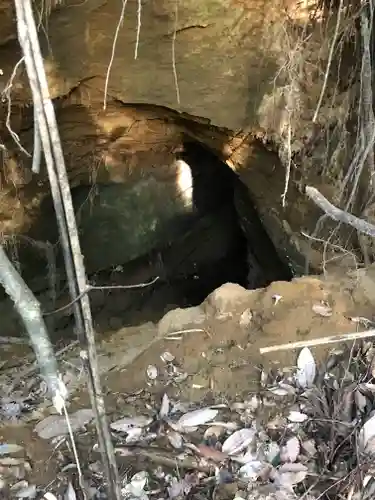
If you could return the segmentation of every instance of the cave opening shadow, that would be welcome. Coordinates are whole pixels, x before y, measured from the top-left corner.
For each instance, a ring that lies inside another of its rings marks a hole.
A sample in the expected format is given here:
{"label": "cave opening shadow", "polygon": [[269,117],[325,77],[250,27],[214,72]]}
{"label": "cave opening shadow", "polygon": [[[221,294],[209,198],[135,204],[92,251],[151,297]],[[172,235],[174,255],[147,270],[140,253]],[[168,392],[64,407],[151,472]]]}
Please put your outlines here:
{"label": "cave opening shadow", "polygon": [[[92,292],[93,317],[99,330],[106,330],[108,317],[118,317],[123,326],[133,326],[150,321],[158,321],[169,310],[176,307],[186,307],[200,305],[212,291],[227,282],[236,283],[248,289],[262,288],[274,281],[289,281],[292,277],[291,269],[281,259],[261,221],[247,189],[236,174],[211,151],[199,143],[187,140],[175,160],[182,160],[190,170],[190,190],[187,199],[191,198],[192,215],[177,217],[173,223],[183,228],[181,237],[157,247],[136,259],[124,263],[120,272],[115,272],[111,269],[105,269],[87,278],[98,286],[125,285],[151,281],[156,276],[160,276],[159,280],[151,286],[136,290],[113,290],[105,293],[103,299],[101,292]],[[96,310],[95,299],[96,294],[101,305]],[[242,203],[240,218],[237,204]]]}
{"label": "cave opening shadow", "polygon": [[[211,151],[200,143],[186,140],[178,157],[188,164],[191,170],[193,200],[194,208],[198,214],[214,213],[220,211],[225,211],[228,217],[222,220],[230,240],[225,257],[218,268],[217,263],[212,263],[212,271],[216,276],[216,287],[228,281],[237,283],[249,289],[264,287],[275,281],[290,281],[293,276],[291,269],[287,263],[283,262],[260,218],[248,189],[241,181],[237,174]],[[246,217],[240,217],[237,208],[239,203],[245,204],[240,213],[246,213]],[[202,271],[202,280],[207,271],[207,266]]]}
{"label": "cave opening shadow", "polygon": [[[211,292],[225,283],[236,283],[248,289],[262,288],[274,281],[290,281],[293,276],[290,267],[282,261],[272,241],[262,223],[247,188],[235,173],[212,152],[198,142],[186,141],[177,156],[176,160],[182,160],[190,169],[191,184],[186,183],[192,203],[194,223],[186,225],[187,229],[183,236],[162,247],[156,248],[146,255],[124,265],[121,278],[134,283],[140,280],[148,281],[157,274],[160,278],[156,283],[139,291],[120,292],[122,299],[126,298],[127,312],[122,316],[127,325],[134,325],[134,311],[138,312],[138,323],[159,320],[165,312],[174,307],[187,307],[200,305]],[[176,218],[174,224],[186,224],[185,216]],[[238,203],[242,203],[241,214],[246,213],[246,217],[239,218]]]}
{"label": "cave opening shadow", "polygon": [[[248,289],[262,288],[274,281],[291,281],[293,274],[288,264],[282,261],[260,218],[246,186],[242,183],[237,174],[211,151],[198,142],[187,140],[177,155],[177,160],[182,160],[190,169],[192,206],[196,221],[192,230],[179,240],[153,252],[148,257],[149,262],[159,261],[161,270],[161,279],[151,288],[145,290],[132,306],[138,309],[151,303],[157,295],[163,296],[168,288],[175,305],[180,307],[197,306],[214,290],[227,282],[236,283]],[[241,214],[246,213],[246,217],[239,218],[238,203],[242,203]]]}

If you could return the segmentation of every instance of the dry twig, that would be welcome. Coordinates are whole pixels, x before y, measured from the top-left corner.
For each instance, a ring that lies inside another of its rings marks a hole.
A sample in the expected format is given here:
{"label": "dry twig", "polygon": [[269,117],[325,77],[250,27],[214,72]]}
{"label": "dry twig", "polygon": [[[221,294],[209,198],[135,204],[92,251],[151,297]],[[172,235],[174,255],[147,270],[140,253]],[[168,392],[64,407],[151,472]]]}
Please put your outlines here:
{"label": "dry twig", "polygon": [[13,301],[16,308],[23,321],[28,334],[40,368],[45,378],[55,404],[56,399],[60,393],[63,398],[67,395],[59,376],[57,365],[53,350],[42,315],[39,303],[22,278],[9,260],[2,246],[0,246],[0,282],[3,286],[6,292]]}
{"label": "dry twig", "polygon": [[365,332],[345,333],[338,335],[332,335],[328,337],[319,337],[318,339],[308,340],[302,340],[299,342],[292,342],[289,344],[283,344],[275,345],[268,347],[261,347],[259,350],[260,354],[266,354],[267,352],[284,351],[288,351],[292,349],[301,349],[304,347],[315,347],[319,345],[335,344],[338,342],[347,342],[351,340],[366,339],[373,337],[375,337],[375,330],[369,330]]}
{"label": "dry twig", "polygon": [[263,354],[277,351],[281,350],[285,350],[300,349],[306,347],[310,347],[335,343],[375,337],[375,329],[367,331],[336,335],[333,336],[323,337],[307,341],[291,342],[293,343],[276,345],[268,347],[260,348],[260,353]]}
{"label": "dry twig", "polygon": [[332,204],[315,188],[311,186],[306,186],[306,195],[318,206],[324,211],[327,216],[336,221],[345,223],[353,227],[358,231],[373,237],[375,237],[375,226],[347,212],[338,208]]}

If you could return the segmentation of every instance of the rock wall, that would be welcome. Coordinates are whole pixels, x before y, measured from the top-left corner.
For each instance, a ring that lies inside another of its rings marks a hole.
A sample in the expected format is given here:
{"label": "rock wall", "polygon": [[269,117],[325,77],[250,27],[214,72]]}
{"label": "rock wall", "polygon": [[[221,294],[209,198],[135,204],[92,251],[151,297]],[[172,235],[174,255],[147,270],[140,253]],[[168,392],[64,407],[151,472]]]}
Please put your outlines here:
{"label": "rock wall", "polygon": [[[314,6],[285,0],[260,1],[222,0],[147,1],[141,4],[139,25],[138,0],[128,0],[123,16],[120,3],[99,0],[78,3],[73,0],[59,2],[34,2],[49,86],[55,105],[71,186],[96,182],[130,182],[142,172],[146,162],[160,168],[171,160],[186,134],[206,144],[237,171],[255,201],[271,237],[286,257],[294,254],[293,261],[308,252],[315,268],[320,266],[322,258],[321,249],[311,253],[301,230],[312,233],[320,213],[301,194],[299,186],[306,182],[319,183],[335,194],[341,170],[337,165],[342,158],[339,140],[331,152],[314,147],[323,144],[322,135],[332,126],[341,133],[346,131],[346,115],[351,89],[343,93],[337,83],[343,71],[339,64],[328,86],[315,124],[312,120],[322,88],[321,76],[324,72],[335,22],[334,15],[323,23],[321,18],[307,19]],[[13,72],[21,56],[16,35],[13,2],[6,0],[0,11],[0,87],[3,91],[3,101],[0,107],[0,134],[4,167],[0,193],[1,233],[7,235],[26,232],[40,215],[39,205],[49,188],[45,173],[32,177],[29,169],[32,160],[21,151],[14,140],[15,136],[28,152],[32,153],[33,117],[27,76],[22,64]],[[254,143],[254,130],[258,137],[272,139],[283,162]],[[295,157],[292,169],[286,206],[282,206],[280,198],[284,189],[285,167]],[[338,234],[339,242],[344,241],[348,234]],[[137,25],[141,31],[137,40]]]}
{"label": "rock wall", "polygon": [[[319,18],[308,19],[314,5],[310,2],[303,4],[287,0],[226,0],[197,1],[152,0],[142,3],[138,17],[138,0],[129,0],[123,13],[121,3],[98,0],[78,3],[73,0],[49,2],[50,8],[46,13],[44,3],[35,2],[50,91],[53,98],[64,96],[82,82],[86,82],[91,99],[98,100],[103,104],[112,97],[127,103],[152,104],[168,107],[210,120],[216,126],[236,130],[264,125],[268,133],[283,134],[291,104],[294,113],[311,114],[321,89],[320,69],[324,67],[325,54],[330,44],[330,34],[334,24],[326,23],[323,37]],[[1,85],[6,85],[20,56],[17,43],[12,1],[7,0],[0,15],[0,49],[2,70]],[[14,104],[30,102],[27,79],[21,66],[13,83],[12,100]],[[312,63],[319,61],[319,66],[312,70]]]}
{"label": "rock wall", "polygon": [[[214,0],[203,2],[196,0],[177,2],[169,0],[143,2],[141,7],[139,39],[137,43],[138,1],[132,0],[127,1],[125,13],[121,12],[121,3],[98,0],[78,3],[73,0],[67,0],[54,7],[49,18],[41,16],[40,39],[42,43],[51,94],[55,98],[65,95],[82,81],[87,81],[93,90],[98,92],[103,102],[107,76],[108,80],[108,95],[129,103],[146,103],[166,106],[209,119],[216,125],[235,130],[255,123],[257,109],[265,93],[272,89],[274,75],[278,68],[277,41],[274,36],[285,22],[284,2],[256,0],[250,2]],[[2,47],[2,85],[7,82],[19,57],[16,47],[14,18],[4,9],[2,32],[4,36]],[[16,81],[13,97],[15,104],[19,98],[23,103],[28,100],[28,86],[24,73]],[[116,40],[115,33],[123,15]],[[36,5],[36,12],[43,10]],[[10,10],[12,2],[7,2]],[[114,56],[111,64],[112,51]]]}

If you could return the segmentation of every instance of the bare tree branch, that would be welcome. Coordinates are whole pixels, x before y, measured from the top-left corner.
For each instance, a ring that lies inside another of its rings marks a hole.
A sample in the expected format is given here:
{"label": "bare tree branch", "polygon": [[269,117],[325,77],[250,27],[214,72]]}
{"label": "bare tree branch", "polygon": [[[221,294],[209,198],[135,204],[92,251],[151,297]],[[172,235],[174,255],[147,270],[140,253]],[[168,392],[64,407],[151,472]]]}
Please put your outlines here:
{"label": "bare tree branch", "polygon": [[326,345],[335,343],[344,342],[367,339],[368,338],[375,338],[375,330],[371,328],[371,330],[360,332],[347,333],[324,337],[319,338],[315,339],[298,341],[285,344],[274,345],[268,347],[260,348],[260,353],[265,354],[271,352],[275,352],[283,350],[291,350],[298,349],[306,347],[313,347],[322,345]]}
{"label": "bare tree branch", "polygon": [[0,282],[3,286],[6,292],[13,301],[16,308],[22,319],[29,336],[35,354],[42,373],[45,378],[52,396],[53,400],[59,395],[64,398],[66,394],[66,390],[59,376],[57,364],[53,350],[43,318],[39,303],[8,258],[2,246],[0,246]]}
{"label": "bare tree branch", "polygon": [[324,211],[327,216],[336,221],[344,223],[349,225],[353,227],[360,232],[366,234],[370,236],[375,237],[375,226],[353,215],[338,208],[329,202],[315,187],[307,186],[305,191],[307,196],[320,208]]}

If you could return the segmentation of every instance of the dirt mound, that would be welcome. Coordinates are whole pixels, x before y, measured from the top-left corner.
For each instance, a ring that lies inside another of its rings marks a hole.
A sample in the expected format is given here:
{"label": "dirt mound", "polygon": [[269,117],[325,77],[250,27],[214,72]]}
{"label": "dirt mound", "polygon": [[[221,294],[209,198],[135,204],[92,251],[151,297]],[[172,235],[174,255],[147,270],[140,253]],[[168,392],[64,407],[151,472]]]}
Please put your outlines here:
{"label": "dirt mound", "polygon": [[[132,391],[144,385],[147,366],[151,364],[160,367],[163,363],[159,356],[165,351],[171,351],[188,375],[183,390],[184,397],[190,400],[198,400],[208,393],[222,394],[229,398],[255,388],[259,380],[261,365],[286,367],[295,364],[296,350],[287,350],[265,355],[260,354],[261,347],[305,341],[337,334],[354,332],[362,328],[355,319],[364,318],[372,320],[375,297],[375,268],[365,271],[359,271],[349,276],[342,272],[325,278],[307,277],[296,279],[291,282],[276,282],[265,289],[249,291],[237,285],[227,284],[214,291],[199,307],[169,311],[155,328],[151,349],[147,349],[134,361],[121,378],[121,391]],[[126,339],[128,333],[123,328],[102,345],[118,345],[116,339]],[[119,384],[118,373],[108,374],[108,387]],[[318,356],[327,352],[327,345],[316,349]],[[165,390],[162,383],[159,390]]]}

